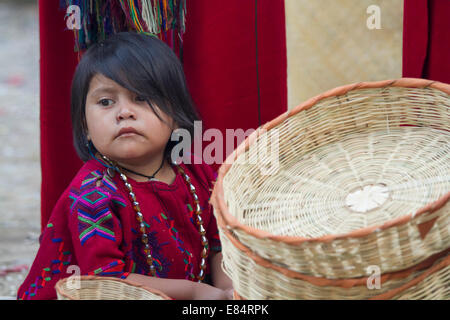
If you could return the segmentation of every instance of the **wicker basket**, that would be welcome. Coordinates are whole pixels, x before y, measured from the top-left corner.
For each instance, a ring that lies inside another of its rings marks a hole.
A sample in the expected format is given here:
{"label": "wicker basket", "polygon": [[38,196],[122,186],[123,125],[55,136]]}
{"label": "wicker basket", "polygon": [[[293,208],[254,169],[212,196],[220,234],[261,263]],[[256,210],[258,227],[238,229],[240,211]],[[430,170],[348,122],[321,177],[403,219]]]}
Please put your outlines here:
{"label": "wicker basket", "polygon": [[58,300],[170,300],[170,298],[158,290],[149,288],[121,279],[110,277],[88,276],[80,276],[79,289],[75,285],[71,285],[69,278],[65,278],[57,282],[55,286]]}
{"label": "wicker basket", "polygon": [[[413,279],[400,287],[387,292],[381,295],[368,298],[371,300],[384,300],[388,299],[395,300],[450,300],[450,261],[441,261],[440,265],[438,265],[439,269],[435,270],[428,270],[424,272],[418,277]],[[235,290],[232,298],[235,300],[246,300],[239,295]]]}
{"label": "wicker basket", "polygon": [[[402,271],[380,274],[379,287],[374,286],[375,282],[373,278],[368,277],[341,279],[329,279],[309,276],[280,267],[260,257],[244,246],[227,231],[221,228],[224,259],[224,270],[233,281],[234,299],[257,300],[297,300],[301,299],[308,300],[331,300],[394,299],[400,299],[405,296],[416,296],[416,299],[450,299],[449,283],[450,249],[434,255],[417,265]],[[412,287],[425,278],[419,286]]]}
{"label": "wicker basket", "polygon": [[211,200],[217,217],[223,228],[230,230],[235,238],[258,255],[274,264],[302,274],[333,279],[369,276],[368,266],[377,265],[384,274],[407,269],[450,247],[450,85],[427,80],[405,79],[353,84],[337,88],[309,100],[261,127],[246,139],[226,160],[220,169]]}
{"label": "wicker basket", "polygon": [[398,288],[392,290],[377,296],[371,298],[373,299],[382,299],[405,300],[450,300],[450,258],[448,255],[447,258],[440,261],[424,272],[416,278]]}

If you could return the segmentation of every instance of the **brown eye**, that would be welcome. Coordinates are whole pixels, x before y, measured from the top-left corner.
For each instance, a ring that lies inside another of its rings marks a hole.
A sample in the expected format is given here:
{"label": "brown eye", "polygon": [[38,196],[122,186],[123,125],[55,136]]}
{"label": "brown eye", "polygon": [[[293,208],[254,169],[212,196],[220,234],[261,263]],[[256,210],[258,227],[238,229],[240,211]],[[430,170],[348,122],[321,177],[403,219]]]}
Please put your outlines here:
{"label": "brown eye", "polygon": [[140,96],[136,96],[135,100],[139,102],[145,102],[146,101],[145,97]]}
{"label": "brown eye", "polygon": [[102,99],[97,103],[100,104],[102,106],[106,107],[110,105],[109,101],[110,102],[112,103],[113,101],[110,99]]}

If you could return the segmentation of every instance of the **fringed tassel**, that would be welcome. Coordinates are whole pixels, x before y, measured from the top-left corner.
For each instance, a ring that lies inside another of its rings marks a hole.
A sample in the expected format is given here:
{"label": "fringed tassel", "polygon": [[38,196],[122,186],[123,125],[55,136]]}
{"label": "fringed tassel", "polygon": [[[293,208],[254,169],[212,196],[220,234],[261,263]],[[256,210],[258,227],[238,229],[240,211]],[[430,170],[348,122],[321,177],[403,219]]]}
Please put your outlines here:
{"label": "fringed tassel", "polygon": [[156,35],[160,33],[160,26],[157,21],[155,17],[157,16],[156,9],[153,5],[151,0],[142,0],[142,18],[146,21],[148,29],[148,33],[149,32]]}
{"label": "fringed tassel", "polygon": [[60,9],[65,10],[72,5],[77,5],[80,9],[81,18],[80,16],[81,29],[74,29],[75,45],[74,50],[77,52],[86,49],[92,44],[103,40],[112,34],[124,31],[134,31],[154,35],[163,40],[175,50],[179,52],[180,59],[182,56],[182,39],[185,32],[186,0],[60,0]]}

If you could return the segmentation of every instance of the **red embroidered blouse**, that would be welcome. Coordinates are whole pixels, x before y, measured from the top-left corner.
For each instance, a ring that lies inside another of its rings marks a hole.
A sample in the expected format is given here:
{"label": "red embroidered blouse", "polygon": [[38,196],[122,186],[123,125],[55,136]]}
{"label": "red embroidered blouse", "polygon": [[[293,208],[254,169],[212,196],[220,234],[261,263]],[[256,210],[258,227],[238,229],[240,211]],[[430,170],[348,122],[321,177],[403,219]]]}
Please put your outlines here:
{"label": "red embroidered blouse", "polygon": [[[39,250],[28,275],[18,291],[18,299],[56,299],[55,283],[60,279],[71,276],[74,271],[66,269],[72,265],[78,266],[81,274],[111,276],[126,278],[129,273],[136,273],[150,275],[144,252],[137,219],[128,196],[127,190],[117,173],[112,179],[106,173],[106,167],[98,160],[90,159],[83,166],[59,199],[41,236]],[[182,176],[177,173],[174,182],[169,185],[160,181],[139,182],[128,178],[141,208],[156,269],[156,277],[178,279],[191,279],[192,275],[198,275],[202,246],[197,226],[193,218],[193,199]],[[202,215],[211,253],[221,249],[216,222],[209,199],[216,176],[210,167],[205,164],[197,165],[187,165],[181,164],[196,189],[202,208]],[[207,277],[210,272],[209,263],[206,270]]]}

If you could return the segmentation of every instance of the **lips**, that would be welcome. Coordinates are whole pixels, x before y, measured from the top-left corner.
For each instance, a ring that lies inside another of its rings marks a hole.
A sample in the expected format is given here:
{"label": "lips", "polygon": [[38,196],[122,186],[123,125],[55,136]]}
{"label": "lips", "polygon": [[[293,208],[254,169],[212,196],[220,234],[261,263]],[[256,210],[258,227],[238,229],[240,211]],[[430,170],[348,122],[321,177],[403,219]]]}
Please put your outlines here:
{"label": "lips", "polygon": [[135,129],[132,127],[126,127],[121,129],[119,130],[121,131],[119,131],[117,136],[115,137],[119,137],[123,135],[130,134],[139,134],[139,132]]}

